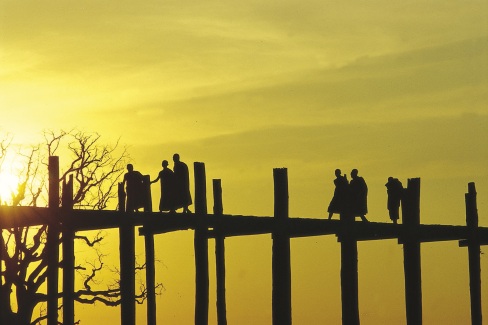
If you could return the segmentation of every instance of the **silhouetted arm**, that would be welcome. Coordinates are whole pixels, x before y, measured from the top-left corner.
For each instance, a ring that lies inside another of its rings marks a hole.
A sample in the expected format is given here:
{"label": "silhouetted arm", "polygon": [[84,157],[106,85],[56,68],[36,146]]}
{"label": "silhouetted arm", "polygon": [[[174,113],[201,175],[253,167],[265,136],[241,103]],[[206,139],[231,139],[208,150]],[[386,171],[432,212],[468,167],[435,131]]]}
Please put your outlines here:
{"label": "silhouetted arm", "polygon": [[159,173],[157,178],[154,180],[149,182],[152,184],[155,183],[160,180],[161,176],[161,173]]}

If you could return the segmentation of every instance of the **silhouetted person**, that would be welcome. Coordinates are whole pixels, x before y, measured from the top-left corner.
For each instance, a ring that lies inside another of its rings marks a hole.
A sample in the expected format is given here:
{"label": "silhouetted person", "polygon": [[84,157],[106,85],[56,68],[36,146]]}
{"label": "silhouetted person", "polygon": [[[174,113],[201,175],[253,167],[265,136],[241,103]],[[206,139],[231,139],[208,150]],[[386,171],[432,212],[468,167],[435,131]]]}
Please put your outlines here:
{"label": "silhouetted person", "polygon": [[387,203],[387,207],[389,212],[389,216],[393,223],[397,224],[399,217],[399,210],[403,194],[404,189],[402,183],[397,178],[389,177],[388,181],[385,185],[387,189],[388,198]]}
{"label": "silhouetted person", "polygon": [[358,170],[354,168],[351,172],[351,180],[349,186],[350,212],[353,217],[360,216],[363,221],[368,221],[365,216],[368,212],[367,205],[367,200],[368,188],[365,181],[362,177],[358,176]]}
{"label": "silhouetted person", "polygon": [[175,188],[175,209],[183,208],[183,213],[192,213],[187,207],[192,204],[192,200],[190,192],[189,183],[189,173],[187,165],[184,162],[180,161],[180,156],[176,152],[173,156],[174,166],[173,170],[174,174]]}
{"label": "silhouetted person", "polygon": [[161,194],[159,206],[159,212],[167,211],[174,212],[175,208],[174,191],[175,193],[174,182],[174,174],[172,170],[168,168],[168,161],[163,159],[162,164],[163,169],[159,172],[158,177],[150,183],[156,183],[159,179],[161,190]]}
{"label": "silhouetted person", "polygon": [[336,178],[334,180],[334,184],[335,186],[333,198],[331,200],[327,210],[329,213],[328,219],[331,219],[334,213],[340,214],[345,212],[346,204],[347,206],[348,186],[348,181],[346,175],[341,175],[341,170],[336,168],[335,173]]}
{"label": "silhouetted person", "polygon": [[126,212],[133,212],[144,206],[143,201],[143,176],[139,171],[135,171],[132,164],[128,164],[127,167],[128,172],[124,174],[124,183],[126,187],[127,200],[126,203]]}

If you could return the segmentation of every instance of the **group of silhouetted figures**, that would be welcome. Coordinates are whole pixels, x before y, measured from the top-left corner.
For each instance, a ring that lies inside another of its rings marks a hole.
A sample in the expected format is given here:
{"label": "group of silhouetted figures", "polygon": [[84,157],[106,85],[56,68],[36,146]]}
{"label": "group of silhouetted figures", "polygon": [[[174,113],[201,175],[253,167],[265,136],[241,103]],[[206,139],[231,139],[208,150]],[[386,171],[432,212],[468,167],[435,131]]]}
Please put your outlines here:
{"label": "group of silhouetted figures", "polygon": [[[368,188],[364,178],[358,175],[358,169],[353,169],[350,174],[352,181],[348,181],[346,174],[342,174],[340,169],[336,169],[334,183],[335,187],[333,196],[328,207],[328,219],[332,218],[333,214],[337,214],[349,217],[360,217],[362,221],[368,222],[366,215],[368,212],[367,197],[368,193]],[[169,164],[167,160],[162,161],[162,169],[159,173],[156,179],[149,182],[152,184],[160,181],[161,193],[159,208],[160,212],[174,212],[178,209],[183,208],[182,213],[191,213],[188,207],[192,204],[189,182],[189,171],[187,166],[184,162],[180,161],[180,157],[177,153],[173,155],[173,170],[169,169]],[[126,189],[127,198],[126,203],[126,211],[133,212],[144,206],[144,183],[142,174],[134,169],[132,164],[127,164],[127,172],[124,176],[124,182]],[[397,178],[389,177],[386,185],[388,197],[387,203],[390,219],[396,224],[399,218],[399,210],[401,203],[404,190],[402,183]]]}
{"label": "group of silhouetted figures", "polygon": [[[161,194],[159,208],[160,212],[168,211],[173,212],[181,208],[183,213],[191,213],[188,207],[192,204],[192,198],[190,192],[189,170],[187,165],[180,160],[179,154],[173,154],[173,161],[174,163],[172,171],[168,166],[169,164],[167,160],[162,161],[162,169],[155,180],[149,182],[152,184],[160,180]],[[144,196],[143,178],[142,174],[134,169],[132,164],[127,164],[127,172],[124,176],[124,183],[126,187],[127,200],[126,201],[126,210],[131,212],[136,211],[143,206]]]}
{"label": "group of silhouetted figures", "polygon": [[[363,221],[367,222],[366,215],[368,212],[367,200],[368,188],[364,178],[358,175],[358,170],[354,168],[351,172],[351,181],[349,182],[346,174],[342,175],[341,170],[336,168],[334,183],[335,187],[333,196],[328,207],[328,219],[332,218],[333,214],[337,214],[349,217],[360,217]],[[396,224],[399,218],[399,210],[404,190],[402,183],[397,178],[389,177],[388,181],[385,185],[387,189],[388,198],[387,203],[387,208],[389,212],[390,219]]]}

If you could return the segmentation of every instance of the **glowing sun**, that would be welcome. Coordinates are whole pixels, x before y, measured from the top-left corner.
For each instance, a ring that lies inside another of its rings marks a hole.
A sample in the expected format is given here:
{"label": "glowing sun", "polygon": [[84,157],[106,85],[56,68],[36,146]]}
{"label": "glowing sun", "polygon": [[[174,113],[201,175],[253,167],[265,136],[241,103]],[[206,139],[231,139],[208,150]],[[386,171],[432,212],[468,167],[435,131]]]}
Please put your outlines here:
{"label": "glowing sun", "polygon": [[2,170],[1,172],[0,170],[0,203],[3,204],[8,204],[11,200],[13,192],[14,193],[16,193],[18,184],[19,184],[19,180],[18,177],[8,172]]}

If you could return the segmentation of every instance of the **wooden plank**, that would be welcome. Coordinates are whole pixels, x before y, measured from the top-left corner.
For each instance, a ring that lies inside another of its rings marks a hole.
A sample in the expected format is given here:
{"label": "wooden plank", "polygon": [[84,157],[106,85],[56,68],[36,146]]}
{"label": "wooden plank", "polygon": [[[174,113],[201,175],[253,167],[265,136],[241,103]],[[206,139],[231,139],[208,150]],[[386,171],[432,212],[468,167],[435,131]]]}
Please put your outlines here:
{"label": "wooden plank", "polygon": [[[247,235],[255,235],[272,233],[278,221],[268,216],[255,216],[227,215],[217,216],[210,214],[187,214],[189,215],[155,212],[136,212],[127,214],[133,225],[138,226],[149,223],[154,234],[163,233],[174,231],[195,229],[199,227],[213,228],[218,226],[225,237]],[[42,207],[20,207],[0,206],[0,219],[4,228],[20,227],[47,224],[53,217],[48,208]],[[121,215],[119,211],[107,210],[100,211],[88,210],[72,210],[71,214],[72,225],[76,231],[81,231],[116,228],[120,226]],[[295,217],[289,218],[285,226],[288,230],[290,237],[301,237],[339,234],[339,220],[332,220],[316,219]],[[416,233],[420,242],[427,242],[461,240],[460,246],[464,245],[463,240],[468,238],[468,231],[467,226],[439,225],[425,225],[419,225]],[[373,222],[365,223],[357,221],[354,228],[357,241],[398,238],[401,244],[404,230],[397,230],[403,225],[396,225],[388,223],[379,223]],[[488,245],[488,227],[478,227],[478,237],[481,245]],[[144,227],[139,229],[140,235],[144,235]]]}
{"label": "wooden plank", "polygon": [[417,230],[418,231],[417,236],[418,234],[417,240],[420,242],[436,242],[458,240],[468,237],[468,232],[466,226],[458,226],[422,225],[418,225]]}
{"label": "wooden plank", "polygon": [[340,220],[315,219],[295,218],[290,218],[286,220],[286,227],[289,237],[294,238],[315,236],[330,235],[337,235],[340,229],[341,225]]}
{"label": "wooden plank", "polygon": [[348,230],[349,235],[356,239],[354,240],[361,241],[379,240],[390,239],[395,239],[399,237],[402,232],[402,226],[398,224],[372,222],[354,221],[353,227]]}
{"label": "wooden plank", "polygon": [[[465,247],[469,246],[470,241],[466,239],[467,240],[460,240],[459,242],[459,246],[461,247]],[[486,245],[488,245],[488,240],[487,238],[483,238],[478,240],[478,244],[481,246]],[[479,230],[482,230],[482,228],[479,228]]]}
{"label": "wooden plank", "polygon": [[39,225],[48,224],[53,217],[53,216],[49,208],[45,207],[30,207],[18,206],[14,207],[10,206],[0,206],[0,218],[2,225],[4,229],[10,228],[23,227],[37,226]]}

